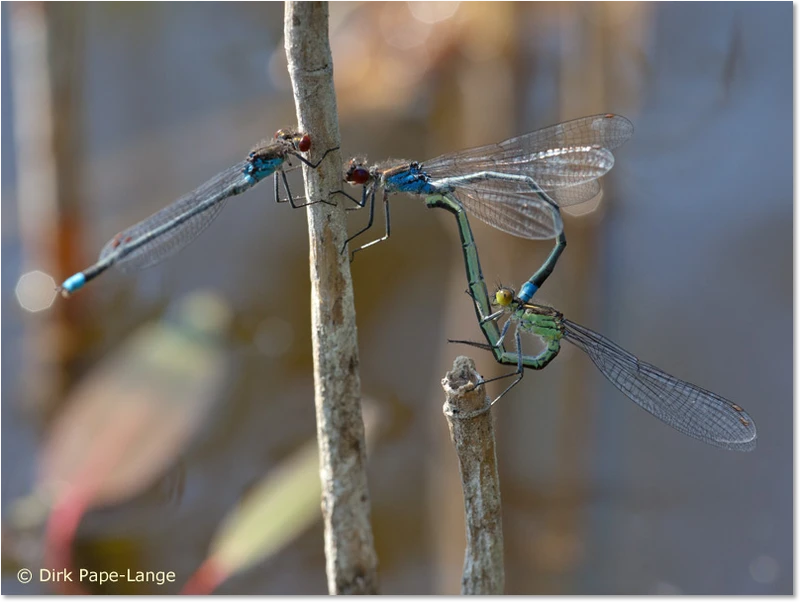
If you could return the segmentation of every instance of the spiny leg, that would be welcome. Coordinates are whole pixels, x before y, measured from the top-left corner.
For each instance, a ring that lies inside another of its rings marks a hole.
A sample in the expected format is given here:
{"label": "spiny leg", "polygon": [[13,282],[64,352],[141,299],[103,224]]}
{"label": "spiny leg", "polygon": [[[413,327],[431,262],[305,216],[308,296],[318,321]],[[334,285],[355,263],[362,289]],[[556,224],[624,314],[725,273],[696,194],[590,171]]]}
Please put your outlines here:
{"label": "spiny leg", "polygon": [[[545,349],[535,356],[527,356],[522,353],[520,331],[523,325],[518,325],[515,334],[516,353],[513,359],[504,353],[503,358],[497,360],[503,364],[508,364],[515,360],[517,367],[517,371],[485,380],[478,384],[482,384],[518,375],[517,379],[502,392],[491,404],[496,402],[516,385],[523,378],[524,368],[540,370],[546,367],[558,354],[560,350],[560,340],[563,333],[556,320],[548,316],[540,316],[529,324],[528,330],[533,334],[542,338],[545,342]],[[465,340],[448,340],[448,342],[465,344],[486,350],[493,350],[493,346],[488,344]]]}
{"label": "spiny leg", "polygon": [[506,352],[502,344],[496,343],[500,338],[500,332],[498,327],[497,320],[504,311],[498,311],[490,314],[489,318],[485,318],[484,307],[487,313],[491,310],[491,304],[485,284],[482,279],[477,282],[471,282],[468,289],[465,292],[470,296],[473,301],[475,310],[479,321],[479,326],[486,339],[491,345],[487,347],[494,355],[497,362],[501,361],[501,359]]}
{"label": "spiny leg", "polygon": [[505,310],[502,308],[487,316],[484,316],[480,304],[476,298],[472,290],[466,289],[466,294],[470,296],[476,304],[479,311],[481,317],[479,325],[482,325],[490,321],[495,320],[505,313]]}
{"label": "spiny leg", "polygon": [[[287,195],[287,199],[281,199],[279,194],[278,171],[274,175],[274,195],[277,203],[289,201],[293,208],[300,208],[322,202],[336,207],[336,203],[331,202],[326,199],[322,199],[300,203],[296,202],[291,192],[285,171],[281,170],[280,171],[284,189]],[[291,152],[291,155],[295,157],[310,168],[315,169],[319,166],[329,153],[341,148],[337,146],[326,150],[322,157],[315,163],[308,160],[301,155],[295,152]]]}
{"label": "spiny leg", "polygon": [[[523,354],[515,353],[513,362],[518,365],[518,369],[513,372],[481,381],[475,385],[479,385],[510,377],[519,374],[519,368],[520,358],[524,358]],[[463,344],[479,348],[480,349],[491,351],[493,349],[491,345],[479,342],[467,340],[458,340],[448,339],[448,343]],[[498,363],[505,365],[510,364],[510,361],[502,361]],[[519,338],[518,333],[514,338]]]}
{"label": "spiny leg", "polygon": [[523,356],[521,346],[520,328],[518,327],[515,333],[515,348],[518,360],[517,368],[518,378],[511,383],[505,390],[492,401],[490,405],[494,405],[496,403],[507,393],[521,381],[524,375]]}
{"label": "spiny leg", "polygon": [[[362,250],[384,241],[390,237],[390,220],[389,197],[388,192],[383,188],[383,202],[385,214],[385,224],[386,228],[384,236],[374,240],[352,251],[351,256],[351,262],[353,261],[355,253]],[[374,214],[374,201],[375,191],[373,192],[370,211],[370,222],[367,227],[355,235],[356,236],[370,227],[371,227]],[[352,239],[352,236],[348,241]]]}
{"label": "spiny leg", "polygon": [[519,326],[516,328],[515,335],[515,340],[517,359],[517,369],[513,372],[489,379],[486,379],[479,383],[484,385],[491,382],[515,376],[517,377],[499,396],[492,401],[491,405],[493,405],[502,397],[521,381],[524,375],[523,355],[521,349],[521,339]]}
{"label": "spiny leg", "polygon": [[[510,325],[512,321],[511,317],[509,316],[502,328],[497,341],[493,345],[494,348],[502,348],[504,339],[509,329]],[[484,323],[489,320],[485,320],[480,324]]]}
{"label": "spiny leg", "polygon": [[362,186],[362,200],[360,201],[351,195],[343,189],[339,189],[334,191],[331,191],[330,195],[340,194],[344,196],[348,199],[355,203],[356,207],[347,207],[346,210],[349,211],[356,210],[364,208],[366,204],[367,190],[367,185]]}
{"label": "spiny leg", "polygon": [[[516,348],[515,361],[517,365],[517,370],[509,373],[488,379],[481,380],[476,386],[507,378],[518,375],[518,379],[504,391],[501,395],[503,395],[521,380],[524,369],[523,358],[521,351],[521,340],[519,326],[515,331],[515,338]],[[493,350],[493,345],[466,340],[456,340],[448,339],[448,343],[457,343],[464,344],[487,350]],[[504,330],[507,330],[508,326],[511,322],[510,318],[505,325]],[[499,362],[504,364],[509,362]]]}
{"label": "spiny leg", "polygon": [[326,150],[322,157],[321,157],[317,163],[313,163],[306,159],[298,153],[292,152],[291,154],[297,158],[302,162],[309,167],[313,169],[317,168],[327,156],[329,153],[339,149],[341,147],[337,146]]}
{"label": "spiny leg", "polygon": [[[293,208],[300,208],[319,203],[325,203],[335,207],[336,204],[324,199],[302,202],[304,203],[296,203],[290,189],[287,176],[285,172],[282,169],[280,172],[284,189],[288,197],[282,201],[278,199],[278,202],[284,202],[289,201]],[[276,192],[277,190],[277,180],[276,182]],[[277,179],[277,171],[275,175]]]}
{"label": "spiny leg", "polygon": [[363,208],[367,203],[367,197],[369,194],[369,218],[366,226],[348,238],[345,242],[340,253],[345,253],[347,246],[352,240],[368,230],[372,227],[374,221],[375,209],[375,199],[377,188],[373,186],[370,191],[365,184],[362,195],[362,202],[359,208]]}

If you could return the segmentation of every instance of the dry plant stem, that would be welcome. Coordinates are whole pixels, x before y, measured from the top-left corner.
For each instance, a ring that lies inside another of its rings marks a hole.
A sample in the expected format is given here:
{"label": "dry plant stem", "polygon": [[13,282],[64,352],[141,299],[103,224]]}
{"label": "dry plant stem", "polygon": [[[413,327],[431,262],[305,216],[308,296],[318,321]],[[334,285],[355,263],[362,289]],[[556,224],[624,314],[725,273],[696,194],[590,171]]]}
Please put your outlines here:
{"label": "dry plant stem", "polygon": [[452,440],[458,457],[464,495],[466,527],[466,547],[461,594],[470,595],[503,595],[504,585],[503,542],[501,500],[490,402],[483,387],[475,388],[475,383],[481,380],[472,359],[460,355],[454,362],[452,371],[447,373],[441,384],[447,397],[443,409],[448,422]]}
{"label": "dry plant stem", "polygon": [[[370,503],[366,472],[366,450],[360,400],[359,360],[349,256],[341,252],[346,236],[345,207],[319,202],[308,206],[310,249],[310,275],[312,286],[312,324],[317,432],[319,446],[328,587],[330,594],[377,594],[377,561],[370,521]],[[333,68],[328,36],[328,7],[326,2],[286,2],[284,26],[285,45],[300,131],[310,134],[312,141],[311,161],[317,161],[326,150],[339,146],[339,129],[333,81]],[[341,189],[342,173],[341,155],[338,150],[329,154],[317,169],[304,168],[305,187],[309,200],[339,200],[330,192]]]}

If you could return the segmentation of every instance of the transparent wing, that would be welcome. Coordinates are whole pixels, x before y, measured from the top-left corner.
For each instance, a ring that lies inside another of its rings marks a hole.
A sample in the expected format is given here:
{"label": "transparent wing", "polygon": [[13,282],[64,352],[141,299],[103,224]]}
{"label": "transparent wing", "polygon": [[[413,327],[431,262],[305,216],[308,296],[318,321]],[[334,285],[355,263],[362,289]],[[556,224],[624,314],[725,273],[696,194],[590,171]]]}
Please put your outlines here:
{"label": "transparent wing", "polygon": [[585,202],[602,194],[602,188],[598,182],[594,181],[566,188],[537,193],[532,193],[528,185],[502,180],[488,180],[456,188],[453,194],[469,213],[489,225],[509,234],[530,239],[554,239],[563,229],[563,223],[559,212],[554,211],[553,203],[560,207]]}
{"label": "transparent wing", "polygon": [[684,434],[721,448],[739,451],[752,451],[756,446],[757,433],[754,422],[742,408],[719,395],[673,377],[654,366],[643,362],[604,337],[564,318],[564,338],[585,351],[605,377],[636,404],[667,424]]}
{"label": "transparent wing", "polygon": [[509,234],[530,239],[554,239],[564,229],[559,211],[541,197],[534,195],[524,195],[516,192],[517,184],[511,184],[504,188],[501,182],[494,182],[492,186],[480,186],[457,188],[454,195],[469,213],[491,226]]}
{"label": "transparent wing", "polygon": [[545,128],[495,144],[478,147],[440,156],[424,163],[423,171],[435,179],[486,171],[494,171],[527,175],[533,178],[546,190],[563,186],[569,186],[602,176],[613,164],[613,160],[603,171],[602,164],[595,158],[600,155],[594,151],[606,151],[602,156],[611,155],[610,151],[626,142],[634,131],[630,121],[620,115],[604,114],[580,118]]}
{"label": "transparent wing", "polygon": [[432,183],[454,188],[458,196],[471,213],[498,229],[527,238],[550,238],[559,232],[547,234],[533,225],[521,224],[513,226],[509,223],[515,216],[530,216],[531,199],[535,199],[538,206],[542,204],[541,196],[543,192],[551,202],[560,207],[570,206],[592,200],[602,194],[602,187],[597,179],[610,170],[614,163],[614,158],[609,150],[602,148],[589,148],[578,151],[559,154],[546,153],[534,161],[516,163],[464,175],[452,175],[440,180],[433,179]]}
{"label": "transparent wing", "polygon": [[214,219],[220,212],[228,197],[242,192],[255,184],[244,174],[248,163],[244,161],[222,172],[196,189],[155,214],[118,234],[104,246],[100,254],[100,261],[115,253],[120,257],[113,263],[125,272],[144,268],[155,264],[183,248],[198,236]]}
{"label": "transparent wing", "polygon": [[548,197],[552,199],[559,207],[565,207],[582,203],[593,200],[603,193],[601,184],[597,180],[569,187],[550,190],[547,193]]}
{"label": "transparent wing", "polygon": [[[536,186],[529,183],[487,179],[476,183],[469,183],[457,187],[456,190],[472,191],[472,196],[476,197],[479,202],[490,203],[489,195],[486,195],[486,200],[480,200],[485,193],[494,193],[495,197],[504,194],[522,197],[518,200],[510,199],[509,203],[521,202],[526,197],[541,198],[541,193],[535,192]],[[551,189],[541,189],[549,199],[559,207],[564,207],[586,202],[594,199],[603,193],[601,183],[595,180],[563,188]]]}

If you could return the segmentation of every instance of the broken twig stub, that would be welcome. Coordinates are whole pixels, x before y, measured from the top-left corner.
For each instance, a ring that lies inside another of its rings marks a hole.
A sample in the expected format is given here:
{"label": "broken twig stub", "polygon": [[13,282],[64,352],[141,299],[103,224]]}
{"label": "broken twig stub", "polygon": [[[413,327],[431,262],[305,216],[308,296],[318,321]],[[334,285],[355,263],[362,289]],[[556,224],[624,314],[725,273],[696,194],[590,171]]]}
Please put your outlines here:
{"label": "broken twig stub", "polygon": [[442,381],[446,399],[443,410],[448,422],[452,440],[457,453],[464,497],[466,529],[466,548],[461,593],[474,595],[503,594],[504,586],[503,545],[501,499],[490,401],[483,386],[475,386],[483,380],[476,371],[473,360],[460,355],[455,361],[452,369]]}

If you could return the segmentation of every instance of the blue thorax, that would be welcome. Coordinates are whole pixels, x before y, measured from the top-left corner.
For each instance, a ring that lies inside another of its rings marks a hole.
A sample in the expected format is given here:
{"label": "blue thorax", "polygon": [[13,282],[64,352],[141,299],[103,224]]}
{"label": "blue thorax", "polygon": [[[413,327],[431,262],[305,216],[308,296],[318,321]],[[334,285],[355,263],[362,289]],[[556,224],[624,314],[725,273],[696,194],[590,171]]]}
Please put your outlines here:
{"label": "blue thorax", "polygon": [[245,173],[253,179],[255,184],[263,179],[273,174],[276,170],[283,163],[285,159],[281,157],[265,158],[259,156],[248,161],[248,163],[245,169]]}
{"label": "blue thorax", "polygon": [[428,195],[437,193],[436,187],[431,184],[428,176],[421,169],[418,164],[410,164],[407,169],[399,170],[385,178],[385,186],[387,190],[415,194],[424,194]]}

